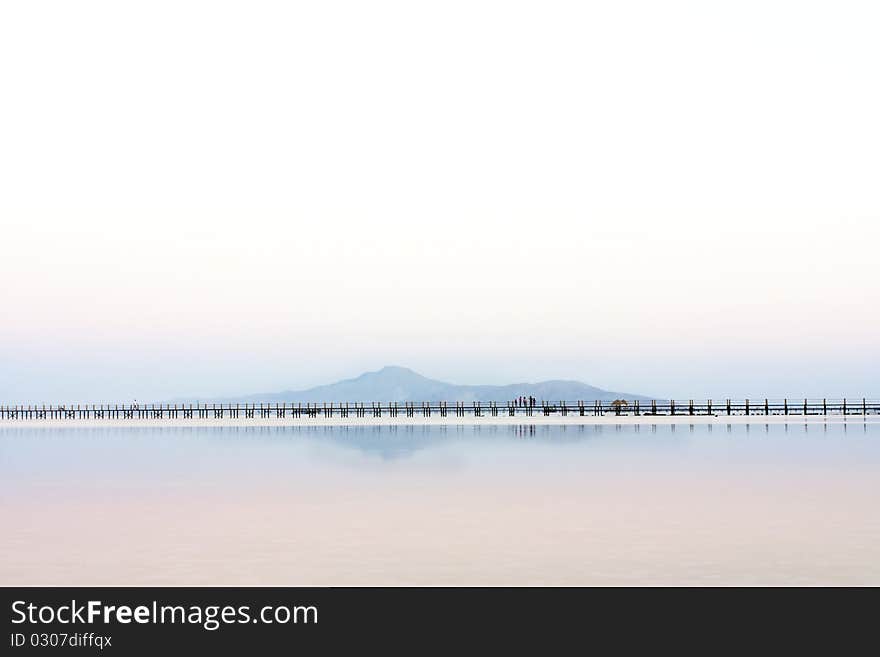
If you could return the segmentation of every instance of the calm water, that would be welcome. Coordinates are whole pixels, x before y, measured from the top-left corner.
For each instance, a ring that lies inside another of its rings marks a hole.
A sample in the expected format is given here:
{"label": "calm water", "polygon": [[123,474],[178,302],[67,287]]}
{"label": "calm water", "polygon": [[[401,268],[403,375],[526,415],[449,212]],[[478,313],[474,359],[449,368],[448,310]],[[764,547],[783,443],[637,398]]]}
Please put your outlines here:
{"label": "calm water", "polygon": [[0,429],[0,584],[880,584],[880,424],[853,422],[843,424],[718,426],[559,427],[116,429]]}

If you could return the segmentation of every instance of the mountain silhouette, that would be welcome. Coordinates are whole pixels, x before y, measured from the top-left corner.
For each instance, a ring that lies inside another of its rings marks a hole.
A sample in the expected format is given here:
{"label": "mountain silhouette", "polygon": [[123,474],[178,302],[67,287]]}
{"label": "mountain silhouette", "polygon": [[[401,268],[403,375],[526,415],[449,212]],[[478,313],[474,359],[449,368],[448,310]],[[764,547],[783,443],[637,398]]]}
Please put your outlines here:
{"label": "mountain silhouette", "polygon": [[367,372],[357,377],[300,391],[287,391],[246,395],[237,397],[204,400],[218,402],[355,402],[379,401],[383,402],[426,401],[507,401],[523,395],[534,396],[537,400],[560,401],[594,400],[609,401],[616,399],[645,400],[650,398],[630,393],[608,391],[576,381],[566,380],[554,380],[532,383],[517,383],[506,385],[458,385],[428,378],[408,368],[396,366],[387,366],[377,371]]}

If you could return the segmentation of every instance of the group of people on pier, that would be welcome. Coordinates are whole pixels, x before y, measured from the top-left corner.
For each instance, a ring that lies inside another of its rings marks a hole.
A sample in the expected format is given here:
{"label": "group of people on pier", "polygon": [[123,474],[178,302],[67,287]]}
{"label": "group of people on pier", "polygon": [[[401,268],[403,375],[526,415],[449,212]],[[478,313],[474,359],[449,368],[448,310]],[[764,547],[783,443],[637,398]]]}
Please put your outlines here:
{"label": "group of people on pier", "polygon": [[534,407],[536,404],[536,398],[532,396],[518,396],[514,401],[514,405],[518,407]]}

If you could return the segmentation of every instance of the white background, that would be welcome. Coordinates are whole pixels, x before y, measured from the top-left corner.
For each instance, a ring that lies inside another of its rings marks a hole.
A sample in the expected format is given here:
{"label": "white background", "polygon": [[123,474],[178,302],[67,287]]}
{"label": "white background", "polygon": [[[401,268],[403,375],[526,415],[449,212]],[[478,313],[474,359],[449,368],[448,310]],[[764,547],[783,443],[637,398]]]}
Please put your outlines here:
{"label": "white background", "polygon": [[880,396],[880,267],[876,265],[880,233],[880,16],[876,2],[370,2],[6,2],[0,10],[0,401],[119,400],[244,393],[306,387],[395,363],[462,384],[572,377],[607,388],[660,396]]}

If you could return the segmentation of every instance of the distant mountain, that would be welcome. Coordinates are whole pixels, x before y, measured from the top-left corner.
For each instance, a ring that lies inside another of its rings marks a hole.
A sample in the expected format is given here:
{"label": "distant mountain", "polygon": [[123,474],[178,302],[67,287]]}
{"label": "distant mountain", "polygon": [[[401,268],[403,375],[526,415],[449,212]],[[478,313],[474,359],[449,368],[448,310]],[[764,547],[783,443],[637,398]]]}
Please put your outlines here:
{"label": "distant mountain", "polygon": [[558,401],[596,400],[609,401],[620,398],[630,400],[646,400],[650,398],[630,393],[608,391],[576,381],[555,380],[533,383],[519,383],[501,386],[485,385],[457,385],[427,378],[405,367],[388,366],[377,371],[365,373],[357,377],[300,391],[287,391],[249,395],[231,398],[200,400],[216,402],[304,402],[435,401],[507,401],[522,395],[531,395],[539,400]]}

